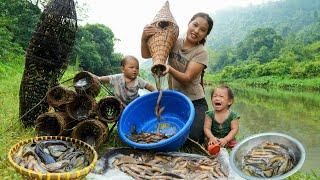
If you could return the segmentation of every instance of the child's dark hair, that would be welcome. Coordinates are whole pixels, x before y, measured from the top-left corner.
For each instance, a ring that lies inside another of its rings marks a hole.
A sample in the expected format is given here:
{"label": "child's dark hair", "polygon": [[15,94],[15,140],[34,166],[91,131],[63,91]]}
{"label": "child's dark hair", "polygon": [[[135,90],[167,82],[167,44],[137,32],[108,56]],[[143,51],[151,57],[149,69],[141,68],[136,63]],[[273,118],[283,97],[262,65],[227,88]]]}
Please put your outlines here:
{"label": "child's dark hair", "polygon": [[121,61],[120,64],[123,68],[126,64],[128,59],[132,59],[138,62],[139,63],[138,59],[136,57],[129,55],[125,56]]}
{"label": "child's dark hair", "polygon": [[[222,89],[226,89],[228,94],[228,98],[233,101],[234,99],[234,94],[230,87],[227,85],[220,85],[216,87],[212,90],[211,95],[211,99],[212,99],[215,89],[219,89],[218,88]],[[232,104],[229,106],[230,107]]]}
{"label": "child's dark hair", "polygon": [[[201,17],[206,19],[208,24],[208,28],[207,35],[210,34],[211,31],[213,26],[213,22],[212,18],[206,13],[200,12],[196,14],[191,18],[191,19],[188,24],[198,17]],[[206,37],[199,42],[199,43],[204,45],[206,41]]]}

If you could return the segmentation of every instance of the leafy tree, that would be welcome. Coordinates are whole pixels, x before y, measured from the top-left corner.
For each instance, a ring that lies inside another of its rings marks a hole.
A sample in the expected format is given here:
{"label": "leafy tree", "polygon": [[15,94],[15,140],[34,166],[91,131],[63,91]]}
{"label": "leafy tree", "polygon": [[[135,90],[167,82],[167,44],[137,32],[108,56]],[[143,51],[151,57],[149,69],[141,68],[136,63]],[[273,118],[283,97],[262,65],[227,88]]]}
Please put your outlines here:
{"label": "leafy tree", "polygon": [[[4,15],[6,14],[0,14],[0,61],[7,62],[9,62],[16,58],[18,56],[23,54],[23,51],[20,45],[13,42],[13,33],[10,32],[7,28],[8,26],[14,22],[9,18]],[[0,3],[0,8],[2,5],[0,1]]]}
{"label": "leafy tree", "polygon": [[18,43],[22,46],[24,50],[26,49],[28,45],[35,28],[40,16],[41,12],[39,8],[35,5],[28,1],[24,0],[2,0],[0,3],[0,11],[2,15],[8,19],[10,19],[11,23],[6,25],[6,27],[12,34],[12,41]]}
{"label": "leafy tree", "polygon": [[218,71],[224,67],[231,64],[235,61],[234,53],[232,49],[230,48],[224,48],[214,54],[212,53],[209,54],[210,58],[211,59],[215,59],[216,61],[209,64],[210,65],[210,69],[208,70],[217,71]]}
{"label": "leafy tree", "polygon": [[297,33],[297,37],[296,37],[298,42],[301,42],[305,44],[309,44],[318,41],[320,41],[320,21],[315,23],[314,23],[307,26]]}
{"label": "leafy tree", "polygon": [[75,45],[74,50],[70,56],[71,64],[75,64],[78,59],[79,61],[79,67],[85,70],[90,71],[96,74],[100,75],[113,74],[119,72],[120,59],[122,59],[123,55],[118,53],[114,53],[114,41],[116,40],[112,31],[107,27],[101,24],[88,24],[79,28],[77,34],[76,41]]}
{"label": "leafy tree", "polygon": [[255,30],[245,38],[243,42],[239,43],[238,47],[237,48],[237,54],[239,58],[239,59],[246,60],[255,59],[259,61],[261,63],[265,63],[272,60],[274,58],[278,57],[281,46],[283,42],[282,37],[276,34],[276,33],[273,29],[269,28],[259,28]]}

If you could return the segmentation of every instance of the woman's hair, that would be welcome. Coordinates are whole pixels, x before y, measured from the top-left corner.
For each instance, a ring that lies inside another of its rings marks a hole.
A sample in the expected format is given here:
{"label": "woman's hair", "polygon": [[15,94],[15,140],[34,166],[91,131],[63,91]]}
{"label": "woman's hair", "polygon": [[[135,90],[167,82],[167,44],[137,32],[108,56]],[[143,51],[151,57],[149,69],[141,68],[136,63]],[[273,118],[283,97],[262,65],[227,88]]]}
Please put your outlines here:
{"label": "woman's hair", "polygon": [[121,60],[120,64],[123,68],[125,66],[128,60],[128,59],[132,59],[136,61],[137,62],[139,62],[137,58],[133,56],[129,55],[126,56]]}
{"label": "woman's hair", "polygon": [[[215,89],[226,89],[227,90],[228,98],[230,101],[231,99],[233,103],[234,98],[234,94],[230,87],[226,85],[220,85],[218,86],[212,90],[211,95],[211,99],[212,99]],[[229,106],[230,107],[232,104]]]}
{"label": "woman's hair", "polygon": [[[210,34],[211,31],[213,26],[213,22],[212,18],[206,13],[200,12],[196,14],[191,18],[191,19],[188,24],[189,24],[195,19],[198,17],[201,17],[206,19],[208,24],[208,28],[207,35]],[[204,45],[206,41],[206,37],[199,42],[199,43]]]}

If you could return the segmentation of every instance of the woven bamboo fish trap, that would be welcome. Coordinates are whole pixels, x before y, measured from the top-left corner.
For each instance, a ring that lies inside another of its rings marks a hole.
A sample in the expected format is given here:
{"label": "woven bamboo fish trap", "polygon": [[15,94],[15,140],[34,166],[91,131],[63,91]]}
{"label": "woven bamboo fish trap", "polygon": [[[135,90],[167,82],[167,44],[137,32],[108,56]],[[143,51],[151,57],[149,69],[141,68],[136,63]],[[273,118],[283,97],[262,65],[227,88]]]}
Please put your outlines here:
{"label": "woven bamboo fish trap", "polygon": [[69,116],[74,119],[80,121],[85,120],[89,118],[91,113],[93,112],[96,106],[95,98],[94,100],[92,97],[82,94],[77,94],[72,102],[66,105],[66,110]]}
{"label": "woven bamboo fish trap", "polygon": [[73,80],[74,85],[76,92],[80,93],[81,94],[85,94],[90,96],[94,98],[95,97],[100,93],[100,89],[101,89],[100,83],[96,76],[92,75],[91,73],[86,71],[79,72],[81,73],[76,74]]}
{"label": "woven bamboo fish trap", "polygon": [[25,63],[25,67],[20,87],[20,112],[19,112],[21,120],[25,126],[32,126],[39,115],[47,111],[48,107],[47,102],[43,100],[49,88],[58,85],[58,81],[62,76],[66,69],[68,64],[68,55],[72,50],[75,40],[75,36],[77,29],[77,20],[74,0],[51,0],[45,8],[40,18],[40,20],[34,33],[29,43],[26,54]]}
{"label": "woven bamboo fish trap", "polygon": [[41,114],[37,119],[35,125],[35,129],[36,131],[38,136],[67,136],[71,134],[72,129],[76,124],[79,121],[74,120],[69,117],[67,113],[63,112],[48,112]]}
{"label": "woven bamboo fish trap", "polygon": [[151,24],[157,27],[157,33],[150,37],[147,42],[152,58],[153,62],[153,67],[152,65],[151,70],[154,74],[161,75],[161,71],[162,72],[166,70],[166,66],[165,66],[167,58],[177,39],[179,34],[179,29],[177,24],[171,13],[169,6],[169,2],[167,0],[165,4],[163,7],[162,7],[153,20]]}
{"label": "woven bamboo fish trap", "polygon": [[97,113],[100,120],[106,124],[106,123],[110,123],[118,121],[120,116],[123,109],[123,107],[120,100],[114,96],[108,96],[104,98],[103,98],[98,102],[97,109]]}
{"label": "woven bamboo fish trap", "polygon": [[108,137],[109,131],[108,126],[107,126],[98,120],[92,119],[88,120],[86,120],[81,122],[75,126],[74,130],[72,132],[71,137],[77,139],[79,139],[91,145],[97,149],[102,143],[106,141],[107,135]]}
{"label": "woven bamboo fish trap", "polygon": [[74,99],[75,95],[76,97],[76,92],[72,91],[73,90],[68,89],[65,87],[59,85],[49,89],[46,96],[47,96],[47,101],[50,106],[54,107],[58,107],[65,104],[71,103]]}

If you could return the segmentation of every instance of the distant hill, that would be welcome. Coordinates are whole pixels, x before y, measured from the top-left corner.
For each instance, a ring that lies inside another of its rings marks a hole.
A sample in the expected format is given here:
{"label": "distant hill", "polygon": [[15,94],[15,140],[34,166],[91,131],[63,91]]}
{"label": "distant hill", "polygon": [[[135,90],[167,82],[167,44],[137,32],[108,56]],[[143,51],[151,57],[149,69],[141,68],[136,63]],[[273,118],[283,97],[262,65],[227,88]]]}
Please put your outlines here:
{"label": "distant hill", "polygon": [[272,28],[283,37],[286,37],[292,33],[297,32],[307,26],[315,22],[320,15],[320,0],[281,0],[279,1],[273,1],[259,5],[254,5],[243,8],[235,8],[218,11],[214,16],[214,25],[213,30],[208,39],[208,45],[215,49],[226,46],[235,45],[243,39],[251,30],[258,28]]}

